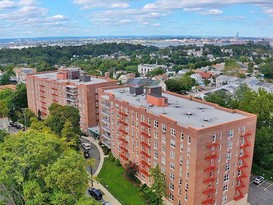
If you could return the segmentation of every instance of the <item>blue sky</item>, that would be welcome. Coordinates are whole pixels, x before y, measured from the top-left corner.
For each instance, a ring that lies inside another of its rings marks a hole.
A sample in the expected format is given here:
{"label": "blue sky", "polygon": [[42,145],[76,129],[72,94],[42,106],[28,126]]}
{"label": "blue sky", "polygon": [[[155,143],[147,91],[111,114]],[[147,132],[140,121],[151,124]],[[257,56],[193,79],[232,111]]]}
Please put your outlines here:
{"label": "blue sky", "polygon": [[55,36],[81,36],[122,35],[185,35],[208,36],[234,36],[239,31],[240,36],[253,37],[273,37],[273,0],[0,0],[0,38],[40,37]]}

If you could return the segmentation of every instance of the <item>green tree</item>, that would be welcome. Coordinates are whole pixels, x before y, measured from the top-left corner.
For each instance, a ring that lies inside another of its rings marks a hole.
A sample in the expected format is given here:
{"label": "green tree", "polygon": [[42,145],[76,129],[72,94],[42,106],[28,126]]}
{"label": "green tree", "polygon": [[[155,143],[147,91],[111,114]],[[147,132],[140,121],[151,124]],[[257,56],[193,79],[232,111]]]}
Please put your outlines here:
{"label": "green tree", "polygon": [[7,131],[3,130],[0,129],[0,143],[2,143],[3,142],[5,137],[9,135],[9,133]]}
{"label": "green tree", "polygon": [[127,177],[132,180],[135,181],[136,181],[137,178],[136,175],[138,171],[138,165],[130,161],[126,164],[125,168],[125,172]]}
{"label": "green tree", "polygon": [[35,115],[30,109],[26,108],[27,109],[22,109],[18,114],[18,121],[22,124],[27,127],[30,127],[31,123],[31,120],[29,120],[33,117],[35,117]]}
{"label": "green tree", "polygon": [[151,178],[152,176],[153,182],[151,188],[155,195],[156,204],[160,205],[163,202],[162,197],[165,195],[166,191],[165,175],[162,173],[158,165],[153,168],[151,168],[150,173]]}
{"label": "green tree", "polygon": [[226,92],[222,90],[218,91],[217,91],[213,93],[211,93],[206,96],[205,95],[205,100],[209,102],[215,103],[221,106],[226,107],[230,107],[231,105],[232,98],[231,95],[226,94]]}
{"label": "green tree", "polygon": [[13,95],[11,100],[12,102],[12,106],[17,110],[19,110],[23,108],[27,108],[28,106],[27,100],[27,96],[26,85],[22,83],[18,84],[17,83],[16,90]]}
{"label": "green tree", "polygon": [[92,158],[90,160],[89,158],[86,162],[86,165],[89,167],[91,176],[91,185],[93,188],[93,168],[96,164],[96,159]]}
{"label": "green tree", "polygon": [[50,114],[49,112],[49,115],[45,121],[46,126],[47,126],[53,130],[54,132],[60,136],[61,134],[61,132],[64,127],[66,121],[70,121],[72,124],[73,130],[75,134],[79,134],[80,133],[80,129],[79,125],[80,117],[78,109],[72,106],[64,106],[54,103],[49,107]]}
{"label": "green tree", "polygon": [[229,73],[233,75],[237,74],[240,68],[240,65],[237,63],[235,59],[226,59],[225,62],[225,66],[224,71],[227,73]]}
{"label": "green tree", "polygon": [[78,141],[78,136],[74,131],[74,129],[72,123],[68,120],[67,120],[64,125],[63,129],[61,131],[61,136],[65,138],[68,142],[72,142],[76,145]]}
{"label": "green tree", "polygon": [[77,203],[80,198],[85,194],[85,190],[88,185],[88,175],[85,169],[85,161],[81,155],[75,151],[69,148],[69,144],[53,134],[41,131],[30,130],[26,132],[21,132],[16,135],[12,135],[5,139],[4,143],[0,143],[0,184],[5,188],[1,190],[3,196],[7,195],[9,200],[13,200],[16,204],[24,204],[43,205],[47,204],[51,205],[56,204],[72,205]]}
{"label": "green tree", "polygon": [[9,112],[8,105],[7,107],[7,102],[3,100],[0,100],[0,118],[7,117]]}

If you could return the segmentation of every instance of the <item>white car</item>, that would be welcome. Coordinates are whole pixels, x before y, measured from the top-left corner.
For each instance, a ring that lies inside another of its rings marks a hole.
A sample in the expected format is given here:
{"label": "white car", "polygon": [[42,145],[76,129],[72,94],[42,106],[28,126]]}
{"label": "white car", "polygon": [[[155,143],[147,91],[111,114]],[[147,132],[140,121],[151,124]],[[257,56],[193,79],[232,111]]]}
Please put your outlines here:
{"label": "white car", "polygon": [[84,150],[91,150],[91,144],[89,143],[82,143],[82,146]]}
{"label": "white car", "polygon": [[263,178],[265,177],[259,176],[254,179],[254,183],[259,185],[264,182],[265,179]]}

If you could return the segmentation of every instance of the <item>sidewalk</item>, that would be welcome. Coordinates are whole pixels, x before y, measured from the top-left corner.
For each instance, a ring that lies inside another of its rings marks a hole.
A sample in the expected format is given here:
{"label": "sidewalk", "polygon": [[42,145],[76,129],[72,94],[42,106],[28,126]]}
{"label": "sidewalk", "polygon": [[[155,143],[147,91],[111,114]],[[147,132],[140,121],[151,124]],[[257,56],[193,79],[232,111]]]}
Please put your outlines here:
{"label": "sidewalk", "polygon": [[[121,204],[106,188],[101,184],[97,181],[94,181],[94,188],[101,190],[102,194],[103,192],[103,197],[104,201],[110,202],[113,205],[121,205]],[[97,176],[102,168],[104,162],[104,158],[106,157],[103,152],[103,151],[99,145],[99,141],[94,139],[95,138],[89,137],[82,137],[84,138],[95,145],[98,149],[100,153],[100,160],[99,165],[95,173],[94,172],[94,176]]]}

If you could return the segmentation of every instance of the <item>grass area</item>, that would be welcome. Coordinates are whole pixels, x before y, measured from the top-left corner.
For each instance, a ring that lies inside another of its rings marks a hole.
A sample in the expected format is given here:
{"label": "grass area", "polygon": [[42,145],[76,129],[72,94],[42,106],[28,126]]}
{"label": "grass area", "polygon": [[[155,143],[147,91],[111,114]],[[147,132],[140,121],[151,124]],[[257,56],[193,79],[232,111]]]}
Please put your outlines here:
{"label": "grass area", "polygon": [[252,168],[252,173],[255,175],[262,176],[266,177],[264,178],[266,179],[273,182],[273,172],[266,170],[265,170],[262,168],[261,168],[257,165],[253,163]]}
{"label": "grass area", "polygon": [[140,186],[134,185],[125,178],[123,176],[125,169],[121,166],[119,167],[108,159],[109,158],[105,158],[104,163],[102,169],[99,174],[99,180],[111,193],[112,194],[124,205],[144,205],[146,204],[142,198],[141,199],[139,187]]}

